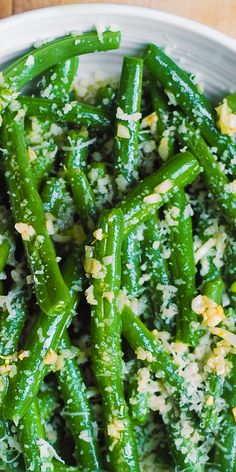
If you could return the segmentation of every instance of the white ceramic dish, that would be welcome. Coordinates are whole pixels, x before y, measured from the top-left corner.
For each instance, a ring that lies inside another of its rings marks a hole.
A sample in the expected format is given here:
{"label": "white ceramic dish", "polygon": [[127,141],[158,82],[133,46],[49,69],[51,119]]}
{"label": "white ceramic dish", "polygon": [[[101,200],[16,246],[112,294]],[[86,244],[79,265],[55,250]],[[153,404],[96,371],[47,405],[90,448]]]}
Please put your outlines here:
{"label": "white ceramic dish", "polygon": [[90,55],[82,56],[80,64],[80,74],[92,73],[96,69],[104,71],[110,76],[119,73],[123,54],[135,54],[148,42],[155,42],[162,46],[166,46],[171,56],[181,62],[184,68],[198,74],[205,87],[206,91],[213,99],[220,98],[227,91],[236,90],[236,41],[216,31],[201,24],[176,16],[150,9],[123,5],[105,4],[85,4],[60,6],[36,10],[11,17],[0,21],[0,65],[4,63],[13,57],[18,55],[31,46],[36,41],[47,38],[56,37],[72,31],[83,31],[93,29],[97,24],[109,26],[116,24],[122,31],[122,42],[120,50],[107,53],[99,53],[93,56],[92,62]]}

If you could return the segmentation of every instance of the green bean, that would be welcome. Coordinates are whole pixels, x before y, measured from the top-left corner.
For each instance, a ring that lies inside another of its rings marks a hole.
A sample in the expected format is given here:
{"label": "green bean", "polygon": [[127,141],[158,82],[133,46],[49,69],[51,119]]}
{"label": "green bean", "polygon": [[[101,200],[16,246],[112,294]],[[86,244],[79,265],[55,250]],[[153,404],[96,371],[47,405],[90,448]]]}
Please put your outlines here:
{"label": "green bean", "polygon": [[195,282],[195,266],[193,244],[192,224],[191,217],[188,213],[188,202],[184,191],[180,189],[168,203],[168,211],[171,215],[172,209],[174,213],[173,219],[175,224],[169,226],[169,236],[171,251],[171,259],[173,263],[171,267],[175,286],[177,284],[176,302],[178,307],[177,326],[177,339],[182,341],[194,347],[198,343],[199,331],[197,322],[198,320],[197,315],[191,310],[191,303],[196,293]]}
{"label": "green bean", "polygon": [[171,331],[173,326],[173,319],[177,312],[175,303],[173,302],[174,288],[171,284],[170,271],[166,260],[163,256],[163,250],[160,223],[157,214],[146,220],[144,227],[144,238],[142,244],[143,255],[146,266],[146,272],[149,276],[148,285],[148,295],[151,299],[152,305],[152,309],[154,313],[154,324],[157,329],[163,328],[168,331]]}
{"label": "green bean", "polygon": [[48,70],[46,70],[42,80],[41,79],[40,85],[42,84],[40,95],[48,98],[53,99],[57,98],[63,101],[69,101],[69,93],[77,71],[78,67],[78,57],[73,57],[63,62],[58,64],[52,68]]}
{"label": "green bean", "polygon": [[[201,455],[201,449],[191,437],[187,438],[182,435],[182,426],[183,422],[189,422],[188,416],[183,416],[174,410],[174,406],[171,411],[166,414],[165,422],[166,424],[169,442],[169,447],[176,466],[175,470],[183,472],[205,472],[205,461],[203,462]],[[193,426],[190,422],[189,426],[192,428]]]}
{"label": "green bean", "polygon": [[80,35],[69,35],[43,45],[29,52],[14,62],[3,71],[5,82],[5,87],[9,86],[14,90],[20,90],[29,81],[46,70],[73,57],[98,51],[105,51],[118,48],[120,44],[120,33],[108,31],[103,33],[103,37],[101,42],[96,32],[87,33]]}
{"label": "green bean", "polygon": [[45,219],[42,202],[34,185],[26,148],[23,131],[22,123],[14,118],[12,114],[6,111],[3,127],[3,139],[6,150],[3,155],[6,172],[6,176],[8,187],[10,194],[11,204],[16,224],[16,228],[21,232],[27,255],[28,261],[34,280],[34,285],[39,305],[43,312],[51,316],[57,316],[58,312],[64,309],[69,302],[69,292],[64,282],[57,262],[54,248],[46,228]]}
{"label": "green bean", "polygon": [[234,232],[233,234],[230,234],[230,238],[228,239],[228,243],[226,248],[225,261],[226,261],[225,265],[224,276],[226,283],[228,287],[228,292],[231,304],[231,305],[235,310],[236,308],[236,240]]}
{"label": "green bean", "polygon": [[19,96],[18,100],[28,116],[36,116],[42,118],[46,116],[54,123],[70,123],[85,126],[92,126],[96,128],[107,127],[110,125],[110,120],[108,114],[101,109],[95,106],[75,101],[68,103],[66,102],[62,103],[57,100],[52,100],[45,98],[37,97]]}
{"label": "green bean", "polygon": [[28,312],[28,308],[27,304],[29,296],[25,287],[18,287],[17,285],[11,289],[6,297],[6,309],[1,313],[0,322],[0,352],[2,356],[7,356],[14,353],[17,349],[21,332]]}
{"label": "green bean", "polygon": [[[76,358],[72,356],[73,357],[65,357],[63,366],[57,373],[57,377],[59,384],[59,389],[62,397],[65,404],[63,412],[66,418],[70,430],[74,438],[76,455],[78,459],[84,467],[94,472],[96,471],[100,471],[102,467],[93,425],[89,403],[87,399],[86,391],[86,387],[82,378]],[[71,347],[70,341],[68,336],[65,331],[60,346],[61,353],[64,349],[68,351]]]}
{"label": "green bean", "polygon": [[96,104],[101,106],[105,108],[113,108],[115,104],[116,92],[116,91],[112,86],[108,85],[104,86],[103,86],[98,89],[96,97]]}
{"label": "green bean", "polygon": [[201,293],[218,304],[221,304],[222,298],[222,294],[224,286],[223,280],[219,278],[208,281],[206,281],[203,285],[202,290],[201,288]]}
{"label": "green bean", "polygon": [[75,207],[78,212],[80,218],[83,223],[90,226],[92,222],[96,219],[96,206],[94,194],[91,187],[87,177],[83,170],[77,169],[67,171],[66,176],[72,191]]}
{"label": "green bean", "polygon": [[[200,273],[201,277],[204,282],[217,279],[222,276],[222,261],[226,248],[226,228],[222,225],[220,223],[215,206],[211,206],[211,208],[207,208],[204,206],[199,209],[201,213],[197,221],[197,242],[202,245],[196,249],[195,254],[196,264],[200,263]],[[216,248],[221,248],[222,252],[220,259]]]}
{"label": "green bean", "polygon": [[121,284],[130,299],[134,298],[138,298],[142,292],[142,288],[139,283],[141,276],[141,270],[140,266],[141,262],[141,253],[140,242],[137,238],[137,230],[131,233],[124,239],[122,247],[122,271]]}
{"label": "green bean", "polygon": [[207,185],[215,200],[217,205],[228,220],[234,225],[236,220],[236,207],[235,196],[231,188],[229,180],[223,171],[222,171],[219,163],[211,153],[203,138],[200,136],[199,131],[195,130],[187,120],[183,116],[178,113],[175,113],[174,118],[178,138],[182,144],[187,146],[192,153],[196,156],[204,170],[204,175]]}
{"label": "green bean", "polygon": [[210,146],[217,148],[217,153],[221,155],[222,160],[226,162],[234,175],[235,171],[231,160],[235,154],[235,145],[229,137],[221,134],[215,124],[215,114],[211,105],[207,98],[199,92],[198,88],[192,81],[188,74],[179,67],[158,47],[153,44],[149,44],[144,54],[144,62],[153,76],[160,81],[164,88],[169,92],[174,95],[176,102],[182,109],[195,123]]}
{"label": "green bean", "polygon": [[45,458],[43,458],[40,452],[40,445],[45,447],[45,443],[44,443],[46,439],[45,432],[41,419],[39,411],[38,403],[35,399],[30,405],[27,410],[24,416],[20,422],[20,440],[24,456],[25,466],[27,470],[33,470],[36,472],[41,472],[41,470],[50,470],[51,457],[47,457],[47,452]]}
{"label": "green bean", "polygon": [[[223,392],[224,382],[224,377],[221,376],[214,372],[209,375],[207,381],[207,387],[205,393],[205,401],[201,415],[201,426],[204,431],[216,432],[220,426],[219,418],[220,412],[220,408],[219,401],[221,397]],[[206,296],[211,300],[218,304],[222,303],[221,302],[223,289],[224,285],[220,278],[214,280],[206,281],[202,288],[201,293]]]}
{"label": "green bean", "polygon": [[0,466],[0,470],[6,472],[23,472],[24,468],[23,467],[21,458],[20,453],[20,445],[17,437],[16,430],[15,426],[10,424],[7,420],[0,419],[0,431],[1,449]]}
{"label": "green bean", "polygon": [[[42,134],[41,144],[37,143],[35,147],[33,148],[35,152],[34,158],[31,162],[32,171],[36,187],[38,188],[41,182],[50,172],[54,164],[57,148],[54,137],[52,133],[53,126],[51,121],[47,119],[45,121],[45,117],[41,120],[34,117],[32,120],[32,129],[33,125],[37,129],[32,131],[30,134],[31,139],[38,139],[40,134]],[[42,97],[46,96],[51,99],[52,98],[68,102],[70,89],[78,66],[78,61],[77,57],[73,57],[65,62],[66,63],[59,64],[52,69],[46,71],[42,81],[40,82],[41,88],[40,93]],[[33,136],[35,132],[37,136]]]}
{"label": "green bean", "polygon": [[[46,472],[52,471],[56,472],[64,470],[70,470],[70,467],[67,468],[63,461],[51,445],[46,440],[46,435],[44,427],[42,423],[38,401],[36,398],[28,408],[23,418],[21,419],[19,428],[20,430],[20,440],[22,448],[25,464],[27,470],[32,470],[35,472],[41,472],[42,470]],[[76,471],[81,469],[75,468],[71,469]]]}
{"label": "green bean", "polygon": [[87,165],[88,143],[88,132],[86,128],[82,128],[79,130],[70,130],[68,134],[68,145],[63,148],[65,152],[65,160],[64,162],[67,169],[68,170],[78,169],[85,170]]}
{"label": "green bean", "polygon": [[38,394],[38,403],[40,414],[41,419],[43,423],[46,423],[50,421],[50,420],[54,415],[56,410],[59,405],[58,401],[59,399],[58,392],[56,389],[55,385],[54,385],[44,382],[41,387],[41,389]]}
{"label": "green bean", "polygon": [[233,368],[228,379],[226,379],[224,391],[224,397],[227,403],[227,409],[224,414],[215,443],[215,449],[214,462],[217,466],[220,472],[234,472],[236,465],[236,427],[235,418],[233,414],[233,408],[235,408],[236,402],[236,382],[235,384],[236,368],[235,356],[233,353],[232,358],[232,362]]}
{"label": "green bean", "polygon": [[151,96],[152,106],[157,117],[156,127],[158,146],[158,150],[162,160],[166,160],[171,157],[175,154],[175,145],[173,133],[169,127],[169,118],[170,110],[167,101],[166,97],[157,84],[153,76],[149,76],[148,83]]}
{"label": "green bean", "polygon": [[66,181],[62,178],[50,177],[46,182],[43,188],[41,195],[42,200],[45,213],[51,215],[56,219],[53,222],[56,232],[65,230],[73,226],[74,207],[72,198],[67,188]]}
{"label": "green bean", "polygon": [[97,210],[102,210],[106,206],[110,207],[112,203],[113,197],[113,193],[112,182],[110,174],[108,173],[106,164],[102,162],[92,162],[89,166],[89,170],[87,174],[88,179],[94,194]]}
{"label": "green bean", "polygon": [[[104,212],[98,223],[98,228],[102,229],[103,239],[95,242],[93,258],[104,268],[105,273],[103,279],[93,278],[92,283],[87,292],[87,300],[92,303],[91,331],[92,335],[92,361],[94,371],[102,397],[104,410],[105,431],[108,450],[109,463],[111,470],[139,471],[138,461],[132,426],[124,396],[122,377],[121,329],[121,322],[117,302],[120,287],[121,267],[121,248],[123,228],[123,216],[120,208],[109,213]],[[85,270],[89,269],[91,258],[86,258],[85,263]],[[112,258],[111,262],[104,266],[107,257]]]}
{"label": "green bean", "polygon": [[78,252],[74,252],[65,263],[63,267],[63,275],[66,283],[70,288],[71,303],[66,309],[59,313],[54,318],[46,316],[42,311],[31,331],[30,336],[24,346],[24,350],[29,351],[29,356],[24,358],[17,367],[16,375],[11,379],[3,410],[5,417],[11,419],[16,423],[22,418],[31,402],[37,395],[43,380],[48,371],[50,366],[44,362],[45,359],[50,350],[57,351],[59,344],[64,332],[69,325],[78,303],[78,296],[82,281],[81,276],[81,267],[79,263],[80,259]]}
{"label": "green bean", "polygon": [[42,181],[46,178],[54,166],[58,148],[56,141],[56,135],[52,134],[55,132],[58,133],[61,129],[53,127],[52,122],[46,118],[44,121],[37,117],[32,117],[25,123],[26,143],[28,147],[28,152],[34,184],[37,189],[39,189]]}
{"label": "green bean", "polygon": [[[141,273],[141,251],[140,242],[137,238],[137,231],[134,231],[125,238],[122,245],[122,263],[121,282],[122,288],[130,300],[137,299],[142,295],[143,288],[140,284]],[[128,379],[128,400],[130,413],[133,421],[138,424],[143,424],[147,419],[149,412],[148,400],[150,396],[148,392],[139,392],[138,387],[138,380],[137,375],[139,367],[138,361],[136,360]]]}
{"label": "green bean", "polygon": [[118,191],[124,192],[136,179],[138,164],[138,141],[139,121],[141,117],[140,111],[142,86],[143,60],[127,56],[124,57],[117,99],[117,110],[115,126],[115,145],[114,149],[115,159],[115,181]]}
{"label": "green bean", "polygon": [[122,333],[134,351],[138,355],[140,347],[142,349],[142,353],[147,354],[144,357],[144,362],[150,369],[152,371],[162,378],[170,385],[178,390],[182,390],[183,380],[179,375],[177,371],[177,367],[172,360],[169,354],[165,350],[162,344],[153,333],[149,331],[139,318],[135,316],[131,309],[126,304],[122,311]]}
{"label": "green bean", "polygon": [[170,198],[180,189],[191,183],[196,178],[200,171],[197,161],[190,152],[186,152],[184,153],[178,154],[172,158],[156,172],[139,183],[123,200],[119,205],[124,214],[125,230],[125,236],[129,234],[136,227],[146,220],[152,215]]}

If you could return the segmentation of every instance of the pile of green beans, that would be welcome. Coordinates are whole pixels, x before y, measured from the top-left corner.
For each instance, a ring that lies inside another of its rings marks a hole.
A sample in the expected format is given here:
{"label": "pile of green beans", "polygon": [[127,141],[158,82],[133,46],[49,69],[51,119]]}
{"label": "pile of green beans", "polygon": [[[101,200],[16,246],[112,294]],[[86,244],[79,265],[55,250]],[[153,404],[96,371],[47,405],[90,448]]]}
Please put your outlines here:
{"label": "pile of green beans", "polygon": [[143,472],[147,471],[234,472],[236,468],[236,393],[235,370],[236,328],[235,324],[236,276],[236,187],[235,174],[236,94],[228,95],[215,110],[189,73],[183,70],[156,45],[148,44],[142,57],[124,56],[119,84],[107,78],[86,88],[80,76],[79,55],[105,51],[119,48],[121,33],[107,29],[103,32],[73,34],[36,46],[1,72],[0,100],[1,180],[3,188],[0,198],[0,471]]}

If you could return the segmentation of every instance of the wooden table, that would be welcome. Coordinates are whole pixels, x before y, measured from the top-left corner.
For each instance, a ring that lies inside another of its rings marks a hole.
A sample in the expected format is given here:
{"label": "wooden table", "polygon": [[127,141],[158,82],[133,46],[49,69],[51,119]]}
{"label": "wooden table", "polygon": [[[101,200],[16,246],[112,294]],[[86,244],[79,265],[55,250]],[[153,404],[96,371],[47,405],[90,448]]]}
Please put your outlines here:
{"label": "wooden table", "polygon": [[0,0],[0,17],[2,18],[17,13],[36,8],[44,7],[52,5],[57,5],[73,3],[123,3],[155,8],[187,17],[201,22],[211,26],[223,32],[236,38],[236,0],[114,0],[116,1],[108,0],[24,0]]}

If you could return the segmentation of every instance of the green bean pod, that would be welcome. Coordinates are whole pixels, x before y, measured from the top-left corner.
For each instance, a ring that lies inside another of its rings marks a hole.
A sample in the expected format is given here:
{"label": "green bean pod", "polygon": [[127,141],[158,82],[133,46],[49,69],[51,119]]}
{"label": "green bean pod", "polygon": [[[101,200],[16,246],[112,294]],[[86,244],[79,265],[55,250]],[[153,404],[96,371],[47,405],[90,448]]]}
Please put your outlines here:
{"label": "green bean pod", "polygon": [[67,145],[62,148],[65,152],[65,159],[64,163],[67,170],[80,169],[85,171],[87,164],[88,145],[87,147],[88,141],[88,132],[86,128],[81,128],[83,129],[77,130],[73,129],[69,131],[68,136],[68,141]]}
{"label": "green bean pod", "polygon": [[131,233],[124,239],[122,247],[122,271],[121,284],[130,299],[134,298],[138,298],[142,292],[142,288],[139,283],[141,276],[141,267],[140,269],[141,261],[141,253],[140,242],[137,238],[137,232],[135,231]]}
{"label": "green bean pod", "polygon": [[117,98],[117,109],[115,125],[115,145],[114,149],[115,161],[115,181],[118,191],[125,192],[136,179],[138,167],[138,143],[139,121],[141,117],[140,111],[142,86],[143,60],[131,57],[125,56],[123,62],[119,88]]}
{"label": "green bean pod", "polygon": [[34,116],[42,118],[46,116],[54,123],[69,123],[78,125],[98,128],[103,127],[108,127],[110,124],[110,119],[108,114],[103,110],[95,106],[75,101],[69,103],[67,102],[61,102],[58,100],[52,100],[45,98],[37,97],[19,96],[17,99],[25,111],[27,115],[31,117]]}
{"label": "green bean pod", "polygon": [[[147,291],[148,291],[148,295],[151,299],[152,309],[154,315],[153,322],[157,329],[164,329],[168,331],[172,331],[174,318],[177,312],[176,305],[173,299],[175,288],[171,284],[171,280],[170,273],[167,261],[163,256],[163,249],[162,240],[160,232],[160,222],[156,213],[150,219],[146,220],[144,227],[144,239],[142,243],[142,248],[144,263],[146,263],[146,272],[149,276]],[[168,297],[166,294],[168,291]]]}
{"label": "green bean pod", "polygon": [[42,202],[34,185],[24,137],[22,123],[14,118],[9,112],[5,112],[5,118],[3,126],[3,139],[6,150],[3,155],[6,172],[6,176],[16,227],[21,232],[27,255],[28,261],[34,280],[34,285],[39,305],[43,312],[51,316],[56,316],[58,312],[64,309],[70,301],[69,292],[63,279],[57,262],[54,248],[46,227],[45,214],[44,214]]}
{"label": "green bean pod", "polygon": [[1,313],[0,322],[0,351],[1,355],[6,356],[13,353],[17,350],[20,337],[28,311],[27,303],[29,298],[25,287],[19,287],[15,286],[8,294],[8,303],[6,309]]}
{"label": "green bean pod", "polygon": [[[86,387],[82,378],[78,364],[75,357],[69,357],[64,359],[64,366],[56,373],[59,385],[59,389],[65,405],[63,412],[75,442],[75,450],[77,458],[83,467],[94,472],[102,469],[101,461],[96,438],[89,404],[86,393]],[[64,350],[69,350],[71,346],[69,338],[65,331],[60,346],[60,353]]]}
{"label": "green bean pod", "polygon": [[[57,151],[57,146],[55,138],[52,132],[53,129],[52,122],[44,117],[42,120],[38,119],[35,116],[32,120],[32,130],[28,138],[39,140],[33,148],[35,153],[31,162],[32,171],[36,187],[38,188],[41,182],[50,172],[54,164]],[[42,97],[47,97],[51,99],[57,99],[65,102],[69,100],[69,94],[78,66],[78,61],[77,57],[73,57],[65,62],[57,65],[52,69],[46,71],[44,76],[40,83],[40,93]],[[36,128],[34,132],[33,128]]]}
{"label": "green bean pod", "polygon": [[123,199],[119,205],[124,214],[125,236],[127,235],[143,222],[145,221],[152,215],[165,203],[181,188],[183,188],[194,180],[198,175],[200,171],[200,168],[196,160],[192,154],[188,152],[184,152],[173,157],[152,175],[147,177],[142,181],[136,185],[134,189]]}
{"label": "green bean pod", "polygon": [[112,185],[112,180],[110,175],[108,172],[106,164],[102,162],[92,162],[89,166],[89,170],[87,173],[87,175],[89,182],[94,194],[97,210],[101,210],[105,207],[109,207],[112,205],[113,197],[114,197]]}
{"label": "green bean pod", "polygon": [[198,131],[192,127],[190,123],[181,115],[179,113],[175,113],[174,117],[174,121],[178,138],[182,145],[186,145],[199,161],[204,170],[204,175],[206,183],[216,202],[219,208],[231,223],[234,227],[236,223],[236,204],[235,195],[230,186],[230,182],[227,177],[221,169],[219,163],[211,153],[208,148],[204,140],[200,135]]}
{"label": "green bean pod", "polygon": [[231,305],[235,310],[236,308],[236,238],[234,233],[230,235],[226,249],[225,256],[225,263],[224,278],[226,283],[228,287],[228,292],[230,299]]}
{"label": "green bean pod", "polygon": [[4,408],[4,416],[12,420],[16,423],[23,417],[29,405],[37,395],[45,375],[49,372],[50,365],[44,362],[45,359],[50,350],[57,351],[59,344],[66,329],[69,325],[77,307],[79,295],[83,281],[80,263],[80,257],[78,253],[74,252],[65,263],[63,267],[63,274],[66,283],[70,288],[71,303],[61,312],[52,318],[47,316],[41,312],[31,331],[30,339],[28,338],[24,346],[24,350],[29,351],[29,356],[24,358],[17,366],[17,373],[11,380],[5,401]]}
{"label": "green bean pod", "polygon": [[66,181],[62,178],[50,177],[46,182],[43,188],[41,195],[42,200],[45,213],[51,215],[56,219],[53,222],[56,232],[65,230],[73,226],[74,206],[72,198],[67,188]]}
{"label": "green bean pod", "polygon": [[[181,416],[174,408],[166,414],[164,421],[166,424],[170,451],[175,463],[176,470],[183,472],[205,472],[205,461],[202,460],[201,455],[201,450],[199,446],[191,438],[187,438],[183,436],[181,431],[182,427]],[[189,418],[185,416],[183,419],[189,422]],[[190,426],[193,427],[193,424],[190,423]]]}
{"label": "green bean pod", "polygon": [[235,408],[236,402],[236,382],[235,384],[236,368],[235,355],[233,354],[231,359],[233,367],[229,377],[225,383],[224,390],[224,399],[226,400],[228,407],[223,416],[223,420],[220,426],[218,434],[216,437],[215,447],[214,462],[217,466],[220,472],[234,472],[236,465],[236,427],[235,418],[233,414],[233,408]]}
{"label": "green bean pod", "polygon": [[168,213],[174,211],[173,223],[169,227],[170,232],[169,236],[171,252],[171,258],[173,261],[171,268],[175,286],[177,284],[176,302],[178,307],[177,326],[177,339],[194,347],[198,342],[199,336],[199,331],[197,327],[198,318],[191,308],[191,303],[196,293],[195,280],[195,266],[193,244],[193,236],[191,216],[187,213],[188,209],[188,202],[184,190],[178,190],[168,204]]}
{"label": "green bean pod", "polygon": [[20,445],[17,437],[16,430],[15,426],[10,423],[10,422],[6,420],[0,419],[0,431],[1,449],[0,466],[0,470],[6,472],[26,472],[23,466],[23,462],[22,457],[20,454]]}
{"label": "green bean pod", "polygon": [[41,389],[38,394],[38,403],[40,414],[41,419],[43,423],[45,423],[49,422],[54,415],[56,410],[59,405],[58,401],[59,397],[58,392],[55,385],[44,382],[41,387]]}
{"label": "green bean pod", "polygon": [[175,140],[173,134],[169,128],[169,120],[170,110],[167,101],[166,97],[157,84],[153,76],[150,76],[148,80],[149,87],[153,109],[157,116],[156,129],[158,145],[158,151],[161,158],[164,161],[171,157],[175,154]]}
{"label": "green bean pod", "polygon": [[[221,398],[223,392],[224,382],[224,377],[214,372],[209,375],[207,381],[207,388],[205,391],[205,398],[206,400],[203,406],[201,417],[201,426],[204,432],[205,431],[214,433],[219,429],[220,425],[220,416],[221,412],[217,401]],[[218,304],[221,304],[222,294],[224,285],[221,279],[219,278],[214,280],[206,281],[202,288],[201,293],[206,296],[211,300]]]}
{"label": "green bean pod", "polygon": [[122,311],[122,333],[134,351],[138,354],[138,349],[141,348],[147,355],[144,360],[145,365],[149,367],[151,371],[159,374],[162,379],[171,386],[176,388],[179,392],[176,392],[177,396],[183,386],[183,380],[177,372],[177,367],[171,358],[168,352],[164,348],[162,344],[153,333],[149,331],[139,318],[135,316],[131,309],[126,304]]}
{"label": "green bean pod", "polygon": [[153,44],[149,44],[144,54],[144,62],[147,67],[153,76],[160,81],[164,88],[169,92],[174,95],[176,102],[182,109],[195,123],[210,146],[217,148],[217,152],[221,157],[229,166],[233,175],[235,175],[235,170],[231,162],[236,150],[235,145],[228,135],[222,135],[217,128],[215,122],[215,113],[208,99],[200,92],[187,73],[178,66],[166,55],[162,49]]}
{"label": "green bean pod", "polygon": [[3,75],[5,80],[4,84],[7,90],[9,86],[14,90],[20,90],[29,81],[46,70],[60,63],[63,63],[72,57],[90,53],[97,51],[106,51],[119,48],[120,42],[120,33],[108,31],[103,33],[103,37],[101,42],[96,32],[86,33],[79,35],[69,35],[42,45],[32,50],[11,64],[4,70]]}
{"label": "green bean pod", "polygon": [[41,87],[40,94],[43,97],[47,97],[51,99],[57,98],[63,101],[69,101],[69,93],[71,89],[78,67],[78,58],[75,56],[62,63],[57,64],[57,65],[50,69],[45,71],[43,78],[40,83]]}
{"label": "green bean pod", "polygon": [[[137,231],[134,231],[125,238],[122,245],[122,271],[121,282],[122,288],[125,292],[130,300],[135,298],[138,299],[143,294],[143,288],[140,284],[140,279],[142,274],[141,269],[141,251],[140,242],[137,237]],[[136,360],[128,379],[128,400],[130,413],[134,423],[141,424],[145,423],[149,413],[149,408],[148,404],[149,394],[148,392],[139,392],[138,387],[137,370],[138,372],[139,364]]]}
{"label": "green bean pod", "polygon": [[88,226],[89,221],[93,223],[96,218],[96,204],[94,194],[87,177],[83,170],[77,169],[67,171],[66,176],[72,192],[75,206],[75,210],[77,210],[80,218],[82,222]]}
{"label": "green bean pod", "polygon": [[[21,419],[19,428],[20,430],[20,441],[25,463],[26,470],[32,470],[35,472],[43,472],[41,471],[49,472],[51,471],[56,472],[64,470],[71,470],[69,466],[67,467],[50,443],[47,442],[45,430],[42,422],[38,400],[34,399],[28,408],[23,418]],[[79,468],[72,468],[72,470],[82,470]]]}
{"label": "green bean pod", "polygon": [[[93,257],[103,268],[105,275],[101,278],[91,278],[92,283],[87,292],[87,300],[92,303],[92,324],[91,328],[92,338],[92,361],[95,374],[103,400],[105,428],[109,466],[113,470],[139,471],[137,454],[132,425],[124,395],[122,378],[121,321],[117,303],[117,297],[119,293],[121,272],[121,247],[123,231],[123,216],[120,208],[109,213],[104,212],[98,223],[98,228],[102,229],[103,239],[95,242]],[[89,257],[85,262],[85,269],[90,267]],[[111,261],[106,259],[111,257]]]}

